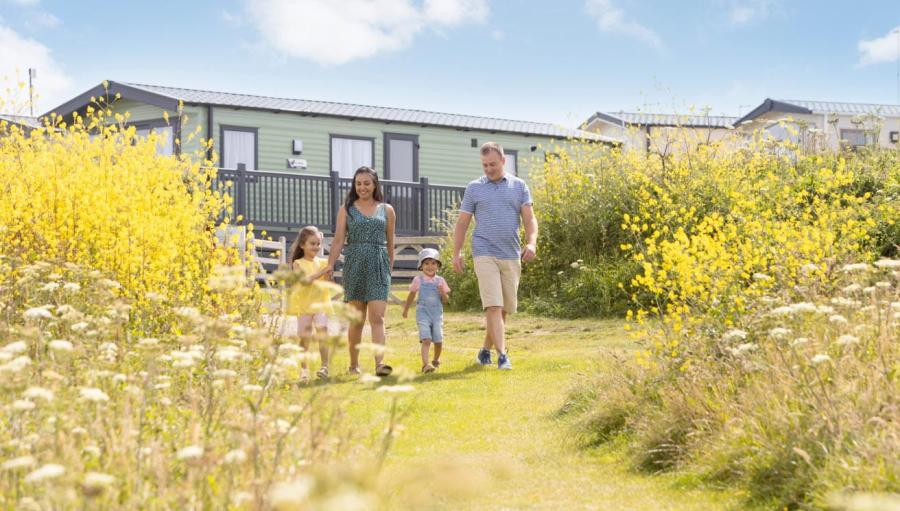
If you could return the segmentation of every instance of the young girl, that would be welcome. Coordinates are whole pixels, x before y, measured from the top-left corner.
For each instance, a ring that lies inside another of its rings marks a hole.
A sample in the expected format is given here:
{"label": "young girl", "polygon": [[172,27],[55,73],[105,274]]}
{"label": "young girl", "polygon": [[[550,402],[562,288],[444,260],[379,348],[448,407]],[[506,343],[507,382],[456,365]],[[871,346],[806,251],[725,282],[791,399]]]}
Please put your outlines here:
{"label": "young girl", "polygon": [[[305,283],[296,285],[291,290],[289,302],[289,313],[297,316],[298,335],[302,347],[309,352],[311,337],[315,336],[318,341],[321,358],[321,367],[316,374],[320,379],[327,380],[329,376],[329,352],[326,338],[329,315],[333,313],[330,291],[310,284],[318,279],[327,280],[329,271],[326,259],[317,256],[321,248],[323,237],[321,232],[315,226],[307,226],[300,230],[290,250],[290,260],[293,270],[303,272]],[[309,379],[308,362],[304,359],[301,364],[301,383],[308,383]]]}
{"label": "young girl", "polygon": [[[441,265],[438,251],[431,248],[425,248],[418,255],[419,264],[418,269],[423,273],[414,278],[409,288],[409,293],[403,309],[402,316],[406,318],[412,302],[416,300],[416,320],[418,327],[421,345],[422,373],[432,373],[440,364],[443,337],[442,333],[443,311],[442,304],[448,301],[450,289],[445,280],[441,277],[436,275]],[[429,350],[433,342],[435,350],[433,359],[429,364]]]}

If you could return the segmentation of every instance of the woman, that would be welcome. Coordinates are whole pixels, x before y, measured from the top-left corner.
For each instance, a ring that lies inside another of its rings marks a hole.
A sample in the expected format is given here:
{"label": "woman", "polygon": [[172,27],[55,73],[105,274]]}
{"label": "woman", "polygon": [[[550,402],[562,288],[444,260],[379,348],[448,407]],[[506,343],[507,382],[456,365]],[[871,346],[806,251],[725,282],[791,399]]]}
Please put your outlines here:
{"label": "woman", "polygon": [[[363,166],[356,170],[353,179],[353,185],[342,208],[338,212],[336,229],[328,262],[328,270],[331,271],[346,242],[342,284],[345,292],[344,300],[362,313],[363,322],[350,325],[348,333],[350,357],[350,373],[359,374],[359,346],[365,321],[369,321],[373,343],[384,345],[386,337],[384,319],[390,287],[394,253],[395,212],[391,206],[383,202],[383,196],[376,172],[370,168]],[[376,375],[385,376],[392,372],[391,366],[383,363],[384,352],[375,352]]]}

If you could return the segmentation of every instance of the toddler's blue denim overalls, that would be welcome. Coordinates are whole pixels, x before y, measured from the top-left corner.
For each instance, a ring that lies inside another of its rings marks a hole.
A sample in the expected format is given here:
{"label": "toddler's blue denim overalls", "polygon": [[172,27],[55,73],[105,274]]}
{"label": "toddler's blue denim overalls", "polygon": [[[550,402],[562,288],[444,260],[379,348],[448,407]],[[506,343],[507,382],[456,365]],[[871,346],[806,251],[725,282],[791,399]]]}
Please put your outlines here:
{"label": "toddler's blue denim overalls", "polygon": [[422,276],[419,288],[416,309],[416,319],[419,331],[420,340],[429,339],[436,343],[441,343],[443,338],[442,331],[443,308],[437,281],[437,277],[431,282],[426,282]]}

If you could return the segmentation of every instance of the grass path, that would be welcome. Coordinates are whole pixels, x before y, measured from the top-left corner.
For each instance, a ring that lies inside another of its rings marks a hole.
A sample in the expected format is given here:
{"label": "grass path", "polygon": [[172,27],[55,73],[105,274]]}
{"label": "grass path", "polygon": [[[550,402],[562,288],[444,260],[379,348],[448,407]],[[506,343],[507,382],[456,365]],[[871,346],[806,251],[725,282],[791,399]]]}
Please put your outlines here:
{"label": "grass path", "polygon": [[[398,399],[407,414],[402,421],[402,429],[385,461],[382,488],[393,496],[397,507],[427,509],[579,509],[717,510],[738,507],[739,494],[684,487],[672,475],[648,476],[629,471],[624,454],[617,448],[578,449],[572,426],[556,416],[577,373],[587,371],[604,350],[629,350],[635,347],[626,339],[620,322],[592,320],[564,321],[518,315],[509,326],[510,353],[514,368],[510,373],[473,364],[482,334],[480,316],[470,314],[447,314],[445,318],[446,346],[441,369],[432,375],[416,376],[411,382],[417,390]],[[334,384],[353,398],[348,410],[355,420],[373,423],[373,437],[381,433],[393,397],[386,393],[360,389],[359,384],[341,376]],[[388,324],[389,362],[412,373],[420,367],[414,321],[400,318],[399,307],[389,307]],[[333,368],[343,370],[346,365],[346,353],[337,355]],[[363,370],[371,371],[371,358],[367,359]]]}

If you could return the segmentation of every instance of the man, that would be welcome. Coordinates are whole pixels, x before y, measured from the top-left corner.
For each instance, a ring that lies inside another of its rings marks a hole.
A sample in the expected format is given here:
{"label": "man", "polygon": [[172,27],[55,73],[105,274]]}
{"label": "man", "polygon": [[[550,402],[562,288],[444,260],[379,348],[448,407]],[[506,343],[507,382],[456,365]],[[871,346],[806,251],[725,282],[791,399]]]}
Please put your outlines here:
{"label": "man", "polygon": [[[472,239],[472,251],[476,275],[486,319],[486,332],[483,347],[476,358],[481,365],[491,365],[491,346],[498,352],[498,369],[510,370],[512,366],[505,345],[505,324],[507,315],[515,312],[517,307],[517,293],[521,270],[521,261],[528,262],[535,258],[538,227],[533,211],[530,191],[524,181],[505,172],[505,156],[501,144],[487,141],[480,150],[484,176],[469,183],[465,191],[454,233],[453,269],[458,273],[464,271],[460,254],[471,219],[475,217],[476,224]],[[526,245],[521,249],[519,236],[520,218],[525,227]]]}

